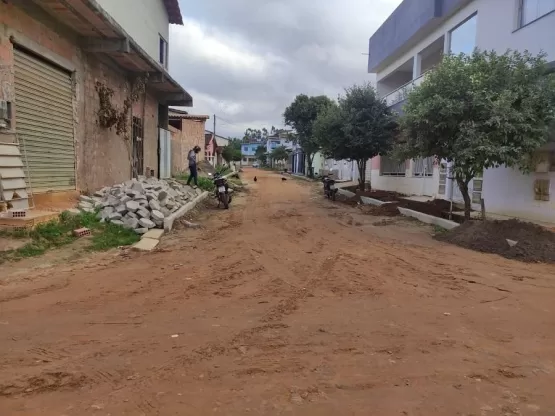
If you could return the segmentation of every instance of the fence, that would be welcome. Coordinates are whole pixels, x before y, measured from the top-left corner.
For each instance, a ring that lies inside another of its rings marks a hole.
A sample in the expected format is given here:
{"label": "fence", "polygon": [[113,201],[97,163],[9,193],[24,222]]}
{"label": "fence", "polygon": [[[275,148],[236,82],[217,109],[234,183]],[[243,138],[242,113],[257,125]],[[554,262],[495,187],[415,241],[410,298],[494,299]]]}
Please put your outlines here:
{"label": "fence", "polygon": [[386,156],[381,156],[380,164],[381,170],[380,174],[384,176],[406,176],[406,161],[399,162],[399,161],[390,158]]}
{"label": "fence", "polygon": [[418,158],[413,160],[413,176],[420,177],[433,176],[434,157],[428,157],[426,158]]}

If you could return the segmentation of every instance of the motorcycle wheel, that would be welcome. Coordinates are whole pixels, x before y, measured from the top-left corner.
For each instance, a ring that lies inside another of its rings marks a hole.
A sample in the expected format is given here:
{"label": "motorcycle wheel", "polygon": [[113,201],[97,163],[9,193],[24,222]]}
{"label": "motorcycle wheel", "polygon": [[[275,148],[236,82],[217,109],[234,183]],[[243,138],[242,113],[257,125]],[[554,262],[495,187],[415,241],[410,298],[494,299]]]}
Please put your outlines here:
{"label": "motorcycle wheel", "polygon": [[229,209],[229,202],[228,195],[224,193],[221,196],[222,201],[224,206],[224,209]]}

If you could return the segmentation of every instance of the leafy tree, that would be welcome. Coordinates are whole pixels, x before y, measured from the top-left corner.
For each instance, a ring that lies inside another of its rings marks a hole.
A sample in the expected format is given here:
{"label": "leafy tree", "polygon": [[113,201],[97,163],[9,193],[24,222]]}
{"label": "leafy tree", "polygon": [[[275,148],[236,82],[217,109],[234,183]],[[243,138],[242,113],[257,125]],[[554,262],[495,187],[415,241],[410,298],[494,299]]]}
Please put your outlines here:
{"label": "leafy tree", "polygon": [[285,124],[295,129],[296,135],[292,137],[292,141],[296,144],[300,145],[307,158],[309,169],[309,176],[313,176],[313,170],[312,165],[315,153],[319,151],[320,145],[313,135],[313,125],[319,113],[332,104],[332,100],[325,96],[314,96],[310,97],[304,94],[299,94],[295,99],[285,110],[283,116],[284,116]]}
{"label": "leafy tree", "polygon": [[266,148],[263,146],[258,146],[255,152],[255,157],[259,160],[262,165],[266,165],[267,161],[267,157]]}
{"label": "leafy tree", "polygon": [[280,161],[288,159],[289,155],[289,151],[287,150],[285,146],[279,146],[272,150],[270,154],[270,158],[275,161]]}
{"label": "leafy tree", "polygon": [[261,129],[255,129],[249,128],[245,131],[243,139],[247,142],[259,142],[267,139],[268,135],[268,131],[265,127]]}
{"label": "leafy tree", "polygon": [[364,191],[367,161],[375,156],[389,152],[392,147],[397,127],[394,115],[390,112],[385,102],[378,97],[371,84],[367,83],[362,85],[355,85],[346,89],[344,96],[340,96],[338,104],[334,103],[326,108],[318,117],[314,126],[314,135],[326,155],[335,159],[347,159],[356,161],[359,173],[359,188]]}
{"label": "leafy tree", "polygon": [[240,161],[242,156],[241,153],[241,140],[236,138],[229,138],[230,140],[228,145],[223,148],[222,152],[222,156],[227,162]]}
{"label": "leafy tree", "polygon": [[547,141],[548,126],[555,119],[555,79],[553,74],[548,75],[544,53],[535,57],[527,52],[523,53],[508,51],[503,54],[476,50],[470,55],[446,56],[436,70],[428,75],[419,88],[409,94],[402,119],[403,141],[400,146],[401,153],[406,157],[422,157],[435,156],[453,163],[453,175],[465,201],[465,218],[470,218],[471,201],[468,191],[470,181],[485,169],[501,166],[514,167],[526,173],[531,167],[530,156]]}

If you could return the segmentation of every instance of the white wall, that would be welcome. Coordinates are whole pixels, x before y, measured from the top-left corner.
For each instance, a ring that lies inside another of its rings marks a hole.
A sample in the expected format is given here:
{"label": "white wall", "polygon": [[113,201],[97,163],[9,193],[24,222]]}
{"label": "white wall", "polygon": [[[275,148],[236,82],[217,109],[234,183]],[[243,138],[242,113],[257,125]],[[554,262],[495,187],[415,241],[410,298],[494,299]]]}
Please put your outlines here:
{"label": "white wall", "polygon": [[527,50],[534,54],[538,53],[542,50],[548,54],[548,60],[555,60],[555,12],[547,15],[528,25],[517,30],[518,16],[518,0],[479,0],[477,32],[477,46],[481,49],[489,50],[494,49],[501,53],[509,49],[522,51]]}
{"label": "white wall", "polygon": [[[392,191],[410,195],[436,197],[439,189],[439,169],[434,167],[433,175],[428,177],[412,176],[412,160],[409,169],[407,169],[405,177],[395,176],[386,176],[380,175],[380,169],[372,169],[370,172],[370,177],[371,185],[373,189]],[[442,195],[438,197],[444,197]]]}
{"label": "white wall", "polygon": [[408,51],[400,56],[382,71],[376,73],[378,82],[392,72],[396,70],[420,52],[442,36],[446,35],[456,26],[474,13],[478,12],[476,44],[478,48],[488,50],[494,49],[502,53],[509,49],[524,51],[528,50],[536,55],[541,50],[547,53],[549,60],[555,60],[555,13],[549,14],[522,28],[518,29],[518,6],[519,0],[474,0],[449,18],[442,24],[427,35],[423,35],[418,43]]}
{"label": "white wall", "polygon": [[[422,36],[419,42],[413,47],[405,53],[401,55],[383,70],[377,73],[377,82],[399,68],[410,59],[443,36],[464,20],[479,10],[480,4],[497,0],[475,0],[460,10],[449,18],[441,25],[428,34]],[[490,22],[492,31],[497,24],[497,18],[493,18]],[[512,2],[515,0],[500,0],[500,2]],[[478,17],[478,22],[480,22],[480,17]],[[494,26],[491,22],[495,22]]]}
{"label": "white wall", "polygon": [[162,0],[97,0],[100,6],[133,38],[135,42],[157,62],[159,62],[159,36],[162,36],[169,43],[169,20],[167,12]]}
{"label": "white wall", "polygon": [[[484,176],[484,187],[483,196],[485,203],[486,211],[490,213],[519,217],[524,219],[548,222],[555,222],[555,196],[554,192],[555,172],[545,173],[536,173],[528,175],[523,175],[519,172],[515,170],[507,168],[499,168],[485,171]],[[534,181],[537,179],[550,179],[550,185],[551,201],[536,201],[534,198]]]}

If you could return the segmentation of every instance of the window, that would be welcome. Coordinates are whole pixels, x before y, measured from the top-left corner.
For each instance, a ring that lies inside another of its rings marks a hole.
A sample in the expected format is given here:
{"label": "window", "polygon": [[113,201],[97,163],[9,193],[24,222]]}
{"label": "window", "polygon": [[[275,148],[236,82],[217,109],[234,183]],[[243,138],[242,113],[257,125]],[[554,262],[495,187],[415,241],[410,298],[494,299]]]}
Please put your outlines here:
{"label": "window", "polygon": [[429,157],[423,158],[414,159],[413,164],[413,175],[417,177],[433,176],[434,157]]}
{"label": "window", "polygon": [[476,204],[480,204],[481,203],[483,187],[483,173],[481,172],[477,174],[476,175],[472,182],[472,192],[471,197],[472,203]]}
{"label": "window", "polygon": [[550,180],[548,179],[536,179],[534,185],[534,196],[535,200],[542,201],[549,201],[550,199]]}
{"label": "window", "polygon": [[521,27],[528,24],[541,17],[555,10],[555,0],[520,0],[520,17],[519,22]]}
{"label": "window", "polygon": [[381,161],[380,165],[381,175],[386,176],[406,176],[406,161],[399,162],[393,159],[389,158],[385,156],[381,156]]}
{"label": "window", "polygon": [[462,23],[450,32],[450,53],[457,55],[462,53],[467,55],[472,53],[474,51],[476,44],[477,15],[475,14]]}
{"label": "window", "polygon": [[446,163],[440,163],[439,174],[439,181],[438,194],[443,195],[445,195],[446,191],[447,177],[447,167]]}
{"label": "window", "polygon": [[159,61],[162,66],[167,69],[168,67],[168,44],[166,40],[161,36],[160,35],[159,42]]}

